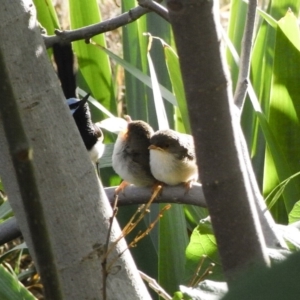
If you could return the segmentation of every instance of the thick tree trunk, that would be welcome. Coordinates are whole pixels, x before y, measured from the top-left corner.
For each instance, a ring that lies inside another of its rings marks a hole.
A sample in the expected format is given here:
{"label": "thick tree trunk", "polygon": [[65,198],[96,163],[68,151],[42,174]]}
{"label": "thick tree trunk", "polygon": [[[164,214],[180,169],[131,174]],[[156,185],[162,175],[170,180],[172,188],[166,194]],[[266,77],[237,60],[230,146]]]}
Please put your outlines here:
{"label": "thick tree trunk", "polygon": [[219,1],[193,0],[168,0],[167,4],[179,56],[191,123],[192,131],[195,141],[197,158],[203,190],[212,221],[224,270],[230,283],[237,275],[239,270],[244,269],[254,264],[268,264],[264,241],[245,164],[242,157],[237,118],[234,117],[234,111],[232,95],[225,64],[222,58],[222,49],[217,10]]}
{"label": "thick tree trunk", "polygon": [[[14,127],[19,136],[19,129],[12,118],[3,115],[3,109],[0,121],[0,166],[1,177],[15,214],[31,253],[37,263],[43,261],[57,272],[57,295],[61,294],[63,299],[102,299],[102,270],[101,264],[112,210],[86,151],[64,99],[56,76],[50,63],[37,25],[34,6],[31,0],[8,1],[3,0],[0,12],[0,51],[6,69],[0,74],[6,74],[6,78],[1,78],[1,91],[5,91],[5,95],[10,95],[11,99],[1,99],[1,104],[15,101],[19,109],[20,122],[33,155],[28,161],[32,170],[32,177],[36,180],[37,188],[35,201],[40,200],[36,205],[29,207],[25,205],[23,192],[29,178],[23,178],[19,168],[15,169],[16,165],[14,153],[10,153],[12,136],[4,137]],[[151,299],[137,271],[129,251],[125,252],[117,261],[107,279],[107,299]],[[47,240],[49,248],[46,253],[38,252],[42,247],[36,239],[33,222],[39,227],[39,235],[44,230],[43,240]],[[108,259],[110,260],[126,248],[125,242],[121,241]],[[114,240],[121,234],[117,224],[114,220],[110,240]],[[53,293],[49,289],[49,282],[43,282],[49,299]],[[43,279],[47,278],[44,265],[38,264]],[[49,252],[51,257],[43,257]],[[4,120],[9,122],[3,124]]]}

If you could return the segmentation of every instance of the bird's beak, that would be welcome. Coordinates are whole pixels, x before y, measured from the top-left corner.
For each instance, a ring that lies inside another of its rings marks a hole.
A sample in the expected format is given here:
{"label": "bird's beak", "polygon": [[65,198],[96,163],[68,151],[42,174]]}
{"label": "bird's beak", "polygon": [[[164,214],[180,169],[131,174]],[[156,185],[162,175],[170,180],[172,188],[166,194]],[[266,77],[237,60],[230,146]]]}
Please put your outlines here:
{"label": "bird's beak", "polygon": [[78,108],[83,107],[85,104],[85,102],[86,104],[90,95],[90,93],[87,93],[78,103]]}
{"label": "bird's beak", "polygon": [[151,145],[147,148],[150,150],[158,150],[163,151],[163,149],[152,144],[153,145]]}
{"label": "bird's beak", "polygon": [[125,130],[120,131],[119,136],[124,140],[126,140],[128,136],[128,128],[123,129]]}
{"label": "bird's beak", "polygon": [[124,119],[129,123],[133,121],[132,120],[130,116],[128,115],[124,115]]}

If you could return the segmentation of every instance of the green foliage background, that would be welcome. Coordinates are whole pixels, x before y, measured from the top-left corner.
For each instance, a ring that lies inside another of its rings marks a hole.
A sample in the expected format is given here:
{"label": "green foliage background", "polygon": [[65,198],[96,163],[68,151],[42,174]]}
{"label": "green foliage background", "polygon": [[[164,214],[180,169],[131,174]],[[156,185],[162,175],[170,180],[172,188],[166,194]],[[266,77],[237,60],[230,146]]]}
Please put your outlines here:
{"label": "green foliage background", "polygon": [[[287,225],[289,219],[296,223],[299,218],[300,177],[295,175],[291,180],[284,181],[300,171],[300,84],[300,37],[297,18],[300,7],[300,1],[275,0],[269,2],[267,7],[257,12],[257,24],[252,53],[249,92],[243,110],[241,123],[245,134],[257,179],[265,197],[269,196],[267,201],[276,222]],[[157,130],[162,122],[168,122],[171,128],[184,132],[191,133],[180,70],[170,24],[153,13],[144,16],[132,23],[122,28],[122,58],[106,49],[106,42],[104,34],[93,37],[92,41],[105,48],[100,48],[82,41],[72,43],[73,49],[78,61],[78,87],[91,93],[93,97],[113,114],[117,116],[117,107],[116,92],[118,83],[116,73],[122,66],[125,70],[125,90],[124,105],[126,112],[134,119],[141,119],[150,123]],[[160,284],[171,294],[178,290],[180,284],[187,284],[191,279],[203,255],[208,255],[200,273],[204,273],[212,262],[216,265],[210,279],[223,280],[222,270],[212,230],[199,220],[207,216],[207,211],[198,207],[175,205],[164,215],[156,229],[132,251],[138,267],[158,280]],[[232,80],[233,92],[238,78],[238,65],[231,48],[235,48],[239,56],[247,10],[247,3],[239,0],[232,0],[227,34],[231,44],[227,44],[226,56]],[[102,21],[101,14],[97,0],[69,0],[71,30]],[[54,29],[60,28],[59,21],[51,0],[35,0],[39,22],[46,28],[49,35],[54,34]],[[105,185],[115,185],[119,180],[110,168],[106,167],[100,171]],[[125,224],[136,208],[125,208],[120,210],[118,217],[121,224]],[[163,205],[154,206],[141,228],[145,228],[157,215]],[[125,12],[138,5],[137,0],[123,0],[121,11]],[[92,110],[94,121],[99,121],[106,117],[102,111],[92,106]],[[146,31],[154,36],[151,49],[148,53],[149,36],[145,36]],[[105,142],[112,143],[117,136],[109,135]],[[166,118],[162,120],[160,107],[164,107]],[[156,85],[156,76],[161,89],[150,88]],[[150,73],[152,62],[156,75]],[[6,213],[2,220],[8,218]]]}

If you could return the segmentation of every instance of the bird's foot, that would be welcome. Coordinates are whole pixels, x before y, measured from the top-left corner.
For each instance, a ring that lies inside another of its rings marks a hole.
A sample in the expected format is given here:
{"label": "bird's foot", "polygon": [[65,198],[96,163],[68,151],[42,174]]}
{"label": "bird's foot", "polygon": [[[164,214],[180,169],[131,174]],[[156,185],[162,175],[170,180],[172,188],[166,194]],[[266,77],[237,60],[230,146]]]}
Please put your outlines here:
{"label": "bird's foot", "polygon": [[152,187],[152,197],[154,194],[156,198],[157,197],[162,193],[162,188],[163,190],[164,183],[157,181],[157,183],[156,181]]}
{"label": "bird's foot", "polygon": [[120,185],[115,189],[115,195],[117,195],[121,192],[124,192],[124,189],[129,185],[131,184],[125,181],[122,181]]}
{"label": "bird's foot", "polygon": [[195,181],[196,180],[191,180],[187,182],[184,182],[185,191],[185,195],[188,194],[189,190],[192,188],[193,184]]}

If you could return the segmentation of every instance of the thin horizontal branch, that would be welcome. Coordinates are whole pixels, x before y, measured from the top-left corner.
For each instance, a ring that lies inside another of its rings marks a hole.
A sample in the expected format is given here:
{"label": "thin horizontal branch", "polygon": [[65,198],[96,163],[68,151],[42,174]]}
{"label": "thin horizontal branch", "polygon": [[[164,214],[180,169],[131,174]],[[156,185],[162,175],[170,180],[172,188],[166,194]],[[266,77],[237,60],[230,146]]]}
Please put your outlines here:
{"label": "thin horizontal branch", "polygon": [[[206,204],[201,184],[194,183],[191,189],[187,190],[184,185],[172,186],[167,186],[163,187],[162,193],[155,199],[153,203],[173,203],[193,205],[204,207],[206,207]],[[148,202],[151,196],[152,192],[151,188],[138,187],[131,185],[126,187],[124,192],[119,193],[118,206],[122,206],[134,204],[143,204]],[[104,189],[110,202],[113,203],[114,193],[116,187],[110,187]]]}
{"label": "thin horizontal branch", "polygon": [[139,6],[132,9],[127,12],[120,15],[114,18],[95,24],[84,27],[74,30],[67,30],[63,31],[57,30],[55,31],[55,35],[51,36],[44,36],[44,40],[46,48],[50,48],[57,43],[62,44],[66,44],[74,41],[83,40],[87,41],[94,36],[100,34],[110,31],[114,30],[122,26],[132,23],[145,14],[153,11],[168,21],[168,11],[162,6],[155,2],[151,1],[142,1],[146,2],[145,7]]}
{"label": "thin horizontal branch", "polygon": [[[163,188],[162,192],[159,196],[153,203],[173,203],[194,205],[204,207],[206,207],[204,196],[202,191],[202,187],[199,183],[194,183],[191,189],[187,191],[184,185],[175,186],[173,187],[167,186]],[[124,191],[119,194],[118,206],[123,206],[137,204],[144,204],[148,202],[151,196],[152,192],[151,188],[142,188],[131,185],[131,186],[126,187]],[[0,224],[0,246],[16,238],[21,236],[21,232],[17,224],[15,217],[13,217]],[[116,187],[109,187],[104,189],[111,204],[113,204],[114,200],[114,194]]]}
{"label": "thin horizontal branch", "polygon": [[21,232],[19,228],[18,224],[15,217],[12,217],[0,224],[0,245],[2,245],[15,239],[21,236]]}

